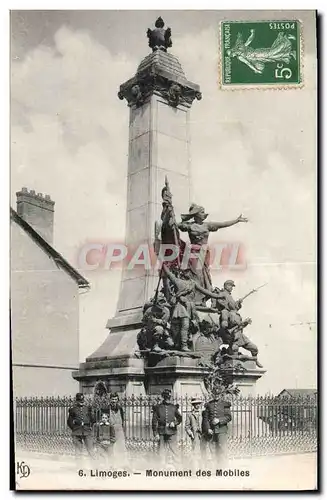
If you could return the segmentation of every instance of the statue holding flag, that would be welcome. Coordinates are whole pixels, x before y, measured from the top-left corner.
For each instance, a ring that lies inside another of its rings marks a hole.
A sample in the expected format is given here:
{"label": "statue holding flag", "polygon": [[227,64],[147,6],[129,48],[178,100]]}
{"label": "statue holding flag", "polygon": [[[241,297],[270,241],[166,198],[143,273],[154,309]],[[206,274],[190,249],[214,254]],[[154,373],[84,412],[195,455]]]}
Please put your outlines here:
{"label": "statue holding flag", "polygon": [[[214,232],[220,229],[229,227],[242,222],[248,222],[248,219],[241,215],[235,219],[223,222],[214,222],[206,221],[208,215],[203,207],[194,203],[190,207],[188,213],[181,215],[182,222],[177,224],[172,203],[172,196],[167,178],[166,177],[165,186],[162,191],[162,196],[161,233],[161,239],[162,243],[175,245],[178,250],[178,254],[175,261],[170,262],[170,266],[184,269],[189,268],[193,278],[200,287],[212,292],[212,283],[209,266],[210,262],[210,252],[207,246],[210,232]],[[195,301],[197,305],[204,305],[209,298],[199,291],[196,291]],[[190,243],[189,247],[180,237],[180,232],[187,232],[189,237]]]}

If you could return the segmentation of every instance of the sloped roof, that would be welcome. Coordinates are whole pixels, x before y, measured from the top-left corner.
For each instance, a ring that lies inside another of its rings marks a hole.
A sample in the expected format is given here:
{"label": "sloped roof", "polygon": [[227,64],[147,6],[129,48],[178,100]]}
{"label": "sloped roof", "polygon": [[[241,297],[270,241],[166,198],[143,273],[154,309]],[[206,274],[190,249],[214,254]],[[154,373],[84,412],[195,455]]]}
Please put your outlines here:
{"label": "sloped roof", "polygon": [[317,389],[283,389],[278,395],[277,397],[285,394],[286,392],[289,396],[293,397],[306,396],[315,396],[313,395],[317,394]]}
{"label": "sloped roof", "polygon": [[89,282],[58,252],[38,233],[34,230],[32,226],[26,222],[23,218],[19,216],[17,212],[12,208],[10,208],[10,215],[11,219],[17,223],[33,240],[36,244],[42,248],[54,261],[57,265],[61,268],[78,284],[79,288],[89,288],[90,286]]}

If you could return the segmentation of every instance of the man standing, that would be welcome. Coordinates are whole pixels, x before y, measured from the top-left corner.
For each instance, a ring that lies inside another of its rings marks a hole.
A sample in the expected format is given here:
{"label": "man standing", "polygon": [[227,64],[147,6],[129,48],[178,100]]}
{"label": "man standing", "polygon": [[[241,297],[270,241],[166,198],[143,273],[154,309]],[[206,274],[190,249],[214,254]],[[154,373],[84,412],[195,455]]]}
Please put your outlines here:
{"label": "man standing", "polygon": [[202,431],[205,438],[208,441],[212,456],[217,458],[219,463],[226,460],[227,456],[227,450],[228,424],[231,420],[231,412],[230,408],[231,404],[227,401],[223,399],[222,395],[216,394],[205,406],[205,408],[202,414]]}
{"label": "man standing", "polygon": [[95,419],[92,409],[89,405],[85,405],[84,396],[82,393],[76,393],[75,402],[74,406],[69,409],[67,424],[72,432],[72,437],[75,449],[76,458],[80,461],[83,450],[84,445],[91,459],[95,459],[93,434],[92,429]]}
{"label": "man standing", "polygon": [[182,416],[179,410],[179,405],[171,403],[171,392],[169,389],[165,389],[162,393],[162,403],[154,406],[153,409],[152,428],[155,441],[158,442],[158,452],[160,455],[163,451],[162,459],[163,463],[167,464],[171,455],[174,462],[177,462],[177,426],[181,424],[182,420]]}
{"label": "man standing", "polygon": [[125,416],[124,411],[120,402],[118,393],[112,393],[110,396],[110,415],[109,419],[112,426],[115,439],[112,448],[112,452],[114,457],[114,461],[117,466],[122,468],[124,467],[128,467],[128,460],[125,441]]}
{"label": "man standing", "polygon": [[192,445],[191,460],[193,463],[193,468],[196,468],[199,464],[203,450],[202,427],[202,420],[200,410],[202,403],[201,399],[196,398],[192,398],[191,401],[192,408],[190,413],[187,414],[185,426],[185,430],[188,435],[192,441]]}

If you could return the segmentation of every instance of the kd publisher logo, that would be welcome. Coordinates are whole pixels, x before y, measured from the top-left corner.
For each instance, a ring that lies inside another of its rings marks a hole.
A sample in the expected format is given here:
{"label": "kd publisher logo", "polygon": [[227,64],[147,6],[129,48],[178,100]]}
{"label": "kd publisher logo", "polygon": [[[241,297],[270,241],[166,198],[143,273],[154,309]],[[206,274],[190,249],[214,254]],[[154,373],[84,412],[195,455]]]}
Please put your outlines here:
{"label": "kd publisher logo", "polygon": [[19,462],[17,462],[17,466],[16,470],[17,476],[18,474],[20,478],[27,478],[30,474],[30,467],[23,461]]}

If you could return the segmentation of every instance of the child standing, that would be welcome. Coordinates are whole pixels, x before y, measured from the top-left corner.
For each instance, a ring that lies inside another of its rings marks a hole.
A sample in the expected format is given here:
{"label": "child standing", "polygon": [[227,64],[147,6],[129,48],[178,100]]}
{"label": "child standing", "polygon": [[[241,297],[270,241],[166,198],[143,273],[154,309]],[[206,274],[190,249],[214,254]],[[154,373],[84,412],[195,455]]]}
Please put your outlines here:
{"label": "child standing", "polygon": [[114,427],[110,421],[109,415],[107,413],[103,413],[100,422],[97,423],[95,427],[96,431],[96,440],[98,455],[99,460],[109,466],[110,456],[111,458],[113,444],[115,443],[115,434]]}

